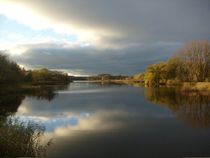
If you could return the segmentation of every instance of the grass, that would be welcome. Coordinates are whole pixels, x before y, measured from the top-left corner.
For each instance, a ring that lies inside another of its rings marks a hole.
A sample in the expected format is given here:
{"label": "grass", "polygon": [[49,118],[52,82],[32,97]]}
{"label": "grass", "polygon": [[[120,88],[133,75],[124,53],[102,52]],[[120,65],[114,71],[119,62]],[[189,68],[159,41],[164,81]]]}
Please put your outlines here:
{"label": "grass", "polygon": [[23,122],[16,118],[15,119],[10,117],[8,118],[2,118],[1,116],[0,121],[0,157],[45,157],[45,154],[47,149],[51,142],[50,140],[47,144],[42,145],[44,144],[40,143],[42,142],[42,137],[44,134],[45,128],[42,126],[36,123],[32,122]]}
{"label": "grass", "polygon": [[183,83],[181,90],[184,91],[210,91],[210,82],[197,82],[195,83],[191,82],[193,83],[189,82],[185,82],[187,83]]}

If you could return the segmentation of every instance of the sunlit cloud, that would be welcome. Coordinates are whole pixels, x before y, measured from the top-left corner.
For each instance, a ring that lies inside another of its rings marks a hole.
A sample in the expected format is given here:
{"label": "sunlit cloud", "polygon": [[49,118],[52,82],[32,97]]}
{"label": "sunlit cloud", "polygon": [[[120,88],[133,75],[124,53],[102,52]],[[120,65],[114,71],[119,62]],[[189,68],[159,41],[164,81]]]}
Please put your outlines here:
{"label": "sunlit cloud", "polygon": [[28,108],[27,110],[26,106],[21,106],[18,108],[18,112],[21,114],[29,113],[28,112]]}
{"label": "sunlit cloud", "polygon": [[13,1],[1,1],[0,4],[0,14],[2,14],[6,16],[7,17],[12,20],[16,20],[21,23],[27,25],[36,30],[45,29],[50,25],[50,22],[46,19],[45,19],[40,15],[35,12],[26,6],[23,5],[17,2]]}
{"label": "sunlit cloud", "polygon": [[[101,40],[104,35],[109,36],[117,36],[117,34],[113,32],[106,30],[91,29],[83,26],[74,25],[74,21],[59,21],[59,19],[54,18],[50,16],[45,15],[45,11],[41,11],[36,8],[31,8],[27,3],[23,3],[20,1],[1,1],[0,4],[0,15],[2,14],[11,20],[15,20],[22,24],[26,25],[30,27],[36,31],[44,30],[48,29],[52,29],[57,33],[64,36],[69,35],[73,35],[77,37],[73,44],[76,44],[81,47],[88,46],[93,46],[98,48],[102,48],[110,46],[110,44],[108,45]],[[38,38],[38,42],[44,42],[48,41],[55,42],[62,40],[60,39],[55,40],[51,36],[50,38],[41,36],[39,38],[38,36],[31,39],[32,41],[36,41]],[[14,35],[10,36],[14,39]]]}

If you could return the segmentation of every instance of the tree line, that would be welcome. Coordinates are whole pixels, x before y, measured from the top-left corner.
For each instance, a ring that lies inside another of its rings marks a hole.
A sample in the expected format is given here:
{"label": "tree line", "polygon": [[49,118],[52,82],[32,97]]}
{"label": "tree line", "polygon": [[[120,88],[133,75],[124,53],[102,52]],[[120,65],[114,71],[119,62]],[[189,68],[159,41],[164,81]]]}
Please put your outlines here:
{"label": "tree line", "polygon": [[[194,41],[187,44],[177,51],[175,53],[173,57],[164,62],[161,62],[150,65],[146,68],[144,72],[136,74],[130,78],[135,82],[140,82],[146,85],[151,86],[156,86],[168,84],[179,84],[183,82],[199,82],[210,81],[210,41]],[[0,84],[11,83],[29,82],[34,84],[61,83],[65,83],[70,82],[73,78],[64,73],[56,71],[52,71],[45,68],[37,70],[25,70],[19,67],[18,64],[8,59],[7,55],[0,53]],[[84,79],[89,80],[124,80],[128,78],[128,76],[113,76],[109,74],[102,74],[97,76],[91,76]]]}
{"label": "tree line", "polygon": [[129,77],[129,76],[118,75],[104,74],[98,74],[100,75],[92,76],[87,77],[87,80],[92,81],[96,80],[100,81],[104,81],[117,80],[123,80]]}
{"label": "tree line", "polygon": [[2,53],[0,53],[0,84],[6,84],[15,83],[13,84],[20,83],[24,83],[43,84],[48,84],[67,83],[71,81],[70,75],[69,77],[67,73],[65,73],[57,71],[52,71],[45,68],[36,70],[25,70],[24,68],[20,68],[20,66],[16,63],[10,60],[9,60],[8,56],[7,56]]}
{"label": "tree line", "polygon": [[174,56],[167,60],[168,61],[156,63],[148,66],[143,73],[142,73],[137,74],[131,77],[135,81],[141,82],[149,86],[156,86],[168,84],[178,84],[184,82],[206,82],[210,81],[210,42],[208,41],[193,41],[183,46],[182,48],[175,52]]}

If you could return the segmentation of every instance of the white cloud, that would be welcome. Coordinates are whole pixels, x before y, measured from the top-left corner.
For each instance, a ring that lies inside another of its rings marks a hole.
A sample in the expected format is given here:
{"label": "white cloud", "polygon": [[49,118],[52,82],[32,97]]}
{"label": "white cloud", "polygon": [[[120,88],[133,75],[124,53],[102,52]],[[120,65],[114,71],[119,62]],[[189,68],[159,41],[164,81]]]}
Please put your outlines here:
{"label": "white cloud", "polygon": [[10,19],[19,21],[20,23],[25,24],[36,30],[45,29],[50,25],[50,22],[46,19],[44,18],[36,12],[35,13],[32,9],[25,6],[20,3],[13,1],[1,1],[0,4],[0,14],[2,14],[6,16],[6,17]]}
{"label": "white cloud", "polygon": [[[52,29],[57,33],[65,35],[75,35],[77,38],[77,44],[80,45],[84,46],[84,42],[87,47],[87,44],[90,45],[98,47],[108,47],[103,43],[102,45],[102,38],[104,35],[108,36],[117,36],[117,34],[112,32],[109,30],[102,30],[94,28],[91,29],[84,26],[77,26],[73,23],[75,22],[70,20],[66,21],[63,21],[56,18],[53,18],[53,16],[49,16],[45,15],[45,11],[44,10],[40,10],[27,3],[22,3],[25,1],[17,1],[10,0],[6,1],[1,1],[0,4],[0,14],[1,14],[12,20],[15,20],[21,23],[30,27],[35,31],[47,29]],[[40,36],[40,37],[37,36],[30,40],[36,41],[37,39],[41,40],[41,38],[46,41],[46,40],[50,41],[56,41],[61,39],[56,39],[45,37]],[[8,35],[13,38],[14,38],[14,35]]]}
{"label": "white cloud", "polygon": [[9,38],[13,40],[18,40],[24,37],[23,36],[23,35],[19,33],[10,33],[9,35],[8,33],[8,38]]}

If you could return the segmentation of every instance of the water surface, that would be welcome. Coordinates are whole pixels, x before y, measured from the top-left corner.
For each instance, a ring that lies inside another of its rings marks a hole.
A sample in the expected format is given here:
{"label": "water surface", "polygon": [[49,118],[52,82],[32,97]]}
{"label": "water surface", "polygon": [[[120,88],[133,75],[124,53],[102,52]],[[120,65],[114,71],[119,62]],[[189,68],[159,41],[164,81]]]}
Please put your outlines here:
{"label": "water surface", "polygon": [[98,157],[102,158],[112,157],[116,158],[127,157],[155,157],[183,157],[210,156],[210,95],[207,93],[181,93],[178,89],[172,88],[143,88],[124,85],[105,84],[82,82],[75,82],[66,87],[60,87],[44,89],[36,93],[10,94],[11,95],[2,94],[0,105],[12,104],[10,109],[1,110],[1,115],[5,114],[5,111],[10,111],[6,116],[12,115],[19,118],[24,121],[31,120],[43,125],[45,128],[45,139],[48,140],[52,138],[52,143],[47,151],[47,157]]}

